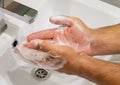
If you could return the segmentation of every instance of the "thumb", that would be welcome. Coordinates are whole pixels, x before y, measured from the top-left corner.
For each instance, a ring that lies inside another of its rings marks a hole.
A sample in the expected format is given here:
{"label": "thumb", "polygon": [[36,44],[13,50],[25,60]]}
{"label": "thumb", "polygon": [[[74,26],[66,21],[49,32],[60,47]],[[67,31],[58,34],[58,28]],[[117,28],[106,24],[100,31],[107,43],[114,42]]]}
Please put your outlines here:
{"label": "thumb", "polygon": [[57,16],[53,17],[49,17],[51,18],[49,19],[51,23],[64,26],[72,26],[73,21],[69,18],[65,16]]}
{"label": "thumb", "polygon": [[52,43],[54,43],[54,41],[50,40],[44,40],[36,39],[31,41],[27,43],[22,44],[25,46],[25,47],[38,50],[49,51],[53,50],[55,47]]}
{"label": "thumb", "polygon": [[44,40],[43,42],[39,44],[40,48],[44,49],[45,50],[50,51],[51,54],[56,56],[60,56],[60,57],[69,61],[74,59],[74,56],[78,56],[79,53],[74,49],[70,47],[62,45],[60,46],[53,43],[48,42],[50,41]]}
{"label": "thumb", "polygon": [[50,51],[50,53],[52,53],[54,55],[61,55],[62,51],[63,51],[61,46],[59,46],[52,42],[51,44],[51,41],[45,40],[43,42],[39,43],[39,48],[44,49],[42,50]]}
{"label": "thumb", "polygon": [[75,22],[76,23],[85,27],[86,27],[86,26],[82,20],[76,17],[68,16],[57,16],[53,17],[49,17],[51,18],[49,19],[51,23],[55,24],[69,27],[74,26]]}

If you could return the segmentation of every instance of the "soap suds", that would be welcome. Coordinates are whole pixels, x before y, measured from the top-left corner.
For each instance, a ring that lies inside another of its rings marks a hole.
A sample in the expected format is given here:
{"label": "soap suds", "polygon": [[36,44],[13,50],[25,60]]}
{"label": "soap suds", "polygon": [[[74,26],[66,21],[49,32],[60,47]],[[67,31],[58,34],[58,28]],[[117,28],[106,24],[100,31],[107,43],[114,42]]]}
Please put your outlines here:
{"label": "soap suds", "polygon": [[23,45],[18,45],[20,46],[17,46],[15,50],[16,54],[20,57],[26,62],[34,65],[42,68],[52,70],[56,70],[62,68],[63,66],[66,62],[66,61],[62,59],[58,56],[54,56],[52,55],[48,52],[44,52],[39,50],[36,50],[24,47]]}

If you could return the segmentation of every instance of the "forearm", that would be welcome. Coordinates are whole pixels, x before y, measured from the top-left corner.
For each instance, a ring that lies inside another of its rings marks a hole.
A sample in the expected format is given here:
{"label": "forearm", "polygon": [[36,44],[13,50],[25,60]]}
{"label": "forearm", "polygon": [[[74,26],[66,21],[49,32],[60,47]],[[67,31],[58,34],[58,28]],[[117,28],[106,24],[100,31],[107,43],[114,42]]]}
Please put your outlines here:
{"label": "forearm", "polygon": [[97,55],[101,54],[99,55],[104,54],[102,55],[107,54],[119,54],[120,52],[120,24],[112,26],[110,26],[101,28],[94,30],[93,31],[94,39],[92,43],[91,44],[92,49],[93,51],[93,55]]}
{"label": "forearm", "polygon": [[99,60],[88,56],[85,56],[81,57],[79,61],[80,63],[79,62],[80,66],[79,73],[78,75],[88,79],[89,80],[95,82],[100,85],[120,85],[120,64],[118,64],[110,62]]}

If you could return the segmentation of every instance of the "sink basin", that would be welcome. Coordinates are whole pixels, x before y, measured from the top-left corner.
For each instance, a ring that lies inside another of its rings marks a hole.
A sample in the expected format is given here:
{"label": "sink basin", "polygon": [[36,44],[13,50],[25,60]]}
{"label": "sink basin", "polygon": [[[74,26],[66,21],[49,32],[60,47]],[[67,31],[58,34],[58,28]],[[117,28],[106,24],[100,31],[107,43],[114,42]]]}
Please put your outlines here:
{"label": "sink basin", "polygon": [[[34,32],[40,30],[47,29],[53,27],[57,27],[57,26],[50,23],[49,21],[49,17],[51,16],[64,15],[75,16],[80,18],[90,27],[94,29],[105,26],[120,23],[120,16],[119,18],[120,13],[120,9],[116,7],[110,5],[98,0],[92,0],[94,1],[86,0],[45,0],[43,1],[45,2],[39,5],[41,6],[36,6],[37,3],[44,0],[31,0],[33,2],[32,6],[37,8],[36,9],[38,12],[38,14],[36,18],[34,23],[30,24],[28,24],[11,16],[6,14],[4,19],[12,23],[13,23],[18,26],[19,30],[23,30],[18,32],[20,33],[19,34],[17,38],[20,43],[23,39],[24,41],[23,36],[25,37],[32,32]],[[32,67],[28,65],[24,62],[15,59],[12,51],[11,48],[9,48],[0,60],[4,61],[2,62],[0,62],[0,81],[0,85],[3,85],[1,82],[6,82],[4,85],[97,85],[80,77],[75,76],[71,75],[62,74],[58,73],[51,73],[50,77],[46,80],[44,81],[40,81],[34,78],[31,74]],[[119,62],[120,58],[120,57],[118,57],[115,59],[114,60],[113,55],[109,55],[107,56],[96,56],[94,57],[106,60],[110,60]],[[24,3],[24,1],[26,2],[27,0],[18,0],[20,4],[20,2]],[[29,3],[28,3],[23,4],[28,6],[31,4],[29,0]]]}

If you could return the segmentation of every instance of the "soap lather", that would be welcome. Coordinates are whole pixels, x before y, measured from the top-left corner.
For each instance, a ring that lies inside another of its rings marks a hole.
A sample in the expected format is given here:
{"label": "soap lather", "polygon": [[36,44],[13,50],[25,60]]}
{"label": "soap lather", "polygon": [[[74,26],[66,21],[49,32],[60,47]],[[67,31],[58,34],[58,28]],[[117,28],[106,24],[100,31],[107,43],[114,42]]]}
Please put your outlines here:
{"label": "soap lather", "polygon": [[15,57],[19,57],[24,61],[28,63],[33,66],[42,68],[47,69],[52,71],[57,70],[63,67],[66,62],[67,61],[62,59],[58,56],[54,56],[52,55],[48,52],[44,52],[40,50],[37,50],[24,47],[24,45],[22,44],[20,45],[18,45],[15,49],[15,53],[18,55]]}

